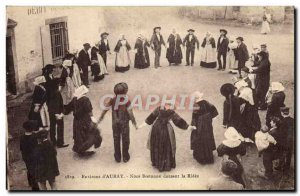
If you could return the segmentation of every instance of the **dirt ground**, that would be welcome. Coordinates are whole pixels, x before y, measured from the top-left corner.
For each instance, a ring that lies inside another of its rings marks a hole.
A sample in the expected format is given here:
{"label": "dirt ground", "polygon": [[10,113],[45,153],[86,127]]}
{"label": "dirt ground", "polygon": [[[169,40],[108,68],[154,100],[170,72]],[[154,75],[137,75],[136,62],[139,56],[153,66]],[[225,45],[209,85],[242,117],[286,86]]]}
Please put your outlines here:
{"label": "dirt ground", "polygon": [[[130,146],[131,160],[127,163],[115,163],[113,155],[113,143],[111,123],[111,114],[109,111],[101,125],[103,140],[102,146],[95,155],[87,159],[80,158],[72,152],[72,115],[65,116],[65,141],[71,146],[63,149],[58,149],[58,158],[60,174],[57,178],[58,190],[111,189],[193,189],[204,189],[209,179],[216,176],[219,172],[220,159],[215,155],[215,165],[200,165],[193,159],[190,147],[190,132],[175,128],[177,143],[176,161],[177,167],[170,172],[163,173],[162,175],[173,175],[192,174],[198,177],[183,179],[169,178],[165,176],[164,180],[131,178],[130,175],[155,174],[160,173],[152,167],[150,161],[150,154],[146,147],[150,126],[136,131],[131,125]],[[157,69],[153,68],[154,53],[150,50],[151,69],[137,70],[133,68],[123,74],[114,72],[114,55],[110,55],[108,61],[108,70],[110,74],[104,80],[97,83],[91,82],[89,95],[94,108],[93,112],[96,117],[100,116],[99,100],[102,95],[113,92],[113,86],[119,82],[127,82],[129,86],[129,95],[141,94],[144,96],[148,94],[189,94],[196,90],[202,91],[205,99],[211,102],[217,107],[219,114],[213,121],[215,139],[217,146],[223,140],[222,115],[223,111],[222,107],[224,99],[219,92],[220,86],[224,83],[232,81],[232,75],[212,69],[205,69],[200,67],[200,51],[195,52],[195,67],[185,67],[185,58],[182,65],[169,67],[165,55],[165,51],[163,48],[161,62],[162,68]],[[271,81],[282,81],[286,88],[286,105],[291,107],[292,117],[294,113],[294,40],[293,27],[289,25],[290,30],[276,26],[276,31],[268,35],[261,35],[258,28],[245,28],[205,24],[181,19],[175,24],[182,38],[186,33],[187,28],[194,28],[199,39],[202,40],[206,31],[211,31],[217,37],[219,28],[226,28],[230,35],[239,35],[243,36],[250,52],[253,44],[266,42],[270,52],[270,60],[272,64]],[[23,122],[26,118],[31,100],[25,97],[22,104],[8,107],[8,127],[9,133],[12,137],[8,143],[8,153],[9,157],[8,172],[10,190],[20,190],[29,189],[26,179],[26,171],[25,166],[21,159],[19,149],[19,135],[23,132],[21,128]],[[249,146],[246,154],[242,159],[248,181],[252,190],[294,189],[294,171],[283,175],[277,172],[274,179],[270,181],[260,178],[257,174],[257,170],[262,167],[262,159],[258,155],[255,146]],[[119,34],[126,32],[129,43],[133,46],[137,33],[134,26],[121,26],[109,29],[113,33],[110,37],[111,43],[111,48],[113,48]],[[91,179],[87,178],[83,179],[81,175],[101,175],[104,174],[123,174],[126,179],[112,178]],[[169,18],[165,18],[158,22],[163,27],[162,31],[165,41],[174,26],[168,22]],[[144,111],[134,110],[135,116],[138,123],[142,123],[151,111]],[[178,111],[179,115],[189,122],[191,121],[191,111]],[[158,21],[152,20],[145,25],[157,26]],[[260,112],[260,116],[263,123],[265,122],[265,112]],[[134,54],[131,52],[131,59],[134,60]],[[147,33],[151,36],[151,28]]]}

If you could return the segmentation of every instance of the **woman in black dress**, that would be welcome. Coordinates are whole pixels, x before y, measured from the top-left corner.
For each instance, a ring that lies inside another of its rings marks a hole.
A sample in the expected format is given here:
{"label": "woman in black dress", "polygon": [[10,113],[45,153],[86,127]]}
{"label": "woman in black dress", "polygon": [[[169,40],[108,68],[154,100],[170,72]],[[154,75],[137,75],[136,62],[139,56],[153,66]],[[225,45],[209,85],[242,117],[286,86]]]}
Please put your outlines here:
{"label": "woman in black dress", "polygon": [[222,86],[220,90],[221,94],[226,98],[224,102],[223,109],[223,124],[224,128],[230,127],[234,127],[239,133],[242,127],[241,117],[240,108],[240,99],[236,96],[234,95],[235,89],[235,88],[232,84],[228,83],[227,83],[223,85]]}
{"label": "woman in black dress", "polygon": [[169,46],[166,53],[166,57],[168,60],[170,66],[173,62],[176,65],[181,64],[182,60],[182,53],[181,46],[183,43],[181,38],[179,34],[177,34],[175,29],[174,28],[172,34],[169,35],[167,42],[169,45]]}
{"label": "woman in black dress", "polygon": [[158,107],[149,115],[145,121],[145,123],[138,127],[140,128],[146,125],[153,125],[151,131],[149,135],[148,143],[147,145],[150,151],[152,166],[158,168],[160,172],[165,171],[170,171],[171,169],[176,167],[175,153],[176,151],[176,142],[174,130],[170,122],[171,121],[178,127],[185,130],[188,129],[195,129],[195,127],[188,125],[186,121],[179,116],[171,107],[173,107],[169,105],[165,105],[164,107]]}
{"label": "woman in black dress", "polygon": [[74,118],[73,123],[73,136],[74,142],[73,151],[81,155],[89,155],[94,154],[94,151],[90,149],[92,147],[96,148],[100,147],[102,139],[101,138],[99,129],[97,129],[96,120],[93,116],[92,110],[93,110],[91,103],[88,97],[84,96],[88,93],[88,89],[83,85],[75,90],[75,91],[73,100],[65,107],[65,115],[73,111]]}
{"label": "woman in black dress", "polygon": [[218,115],[218,112],[214,105],[211,104],[207,101],[202,99],[203,94],[199,92],[193,92],[193,96],[195,100],[194,108],[192,116],[192,121],[191,125],[196,127],[197,129],[192,131],[191,136],[191,148],[193,151],[193,157],[201,164],[209,164],[214,162],[213,152],[216,148],[213,131],[212,119]]}
{"label": "woman in black dress", "polygon": [[240,91],[239,98],[240,98],[241,110],[241,117],[243,126],[243,130],[241,130],[241,132],[242,136],[254,140],[255,133],[260,130],[261,126],[261,122],[259,117],[258,110],[255,105],[253,96],[253,92],[251,88],[247,87],[243,87]]}
{"label": "woman in black dress", "polygon": [[231,127],[229,127],[226,131],[224,135],[225,136],[225,140],[218,146],[217,151],[219,157],[223,157],[223,159],[228,160],[234,161],[238,166],[237,171],[233,177],[233,179],[237,182],[241,184],[245,187],[245,182],[242,175],[243,175],[243,167],[241,163],[241,156],[244,156],[246,153],[246,147],[244,142],[244,138],[241,137],[235,128]]}
{"label": "woman in black dress", "polygon": [[50,127],[50,122],[48,110],[47,101],[47,96],[46,85],[45,87],[46,80],[44,76],[38,76],[33,83],[35,86],[34,91],[32,97],[32,102],[30,111],[28,116],[29,120],[35,120],[38,122],[38,126],[39,128],[44,127]]}
{"label": "woman in black dress", "polygon": [[149,57],[148,48],[146,47],[150,47],[150,43],[140,34],[137,39],[135,45],[136,54],[135,55],[134,68],[142,69],[146,68],[150,66],[150,61]]}

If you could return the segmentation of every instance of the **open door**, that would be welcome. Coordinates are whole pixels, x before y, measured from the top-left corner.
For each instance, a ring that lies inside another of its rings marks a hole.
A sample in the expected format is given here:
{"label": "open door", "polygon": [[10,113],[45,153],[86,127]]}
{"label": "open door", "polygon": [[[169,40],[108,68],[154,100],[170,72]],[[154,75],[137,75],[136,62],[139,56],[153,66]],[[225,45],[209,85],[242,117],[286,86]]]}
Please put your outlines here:
{"label": "open door", "polygon": [[10,36],[8,37],[6,37],[6,88],[8,92],[15,95],[16,93],[17,95],[16,78],[16,74],[15,70],[13,54],[12,41],[12,37]]}
{"label": "open door", "polygon": [[43,66],[47,65],[48,64],[53,64],[53,59],[51,47],[51,39],[49,25],[45,25],[40,27],[41,41],[41,45],[43,60]]}

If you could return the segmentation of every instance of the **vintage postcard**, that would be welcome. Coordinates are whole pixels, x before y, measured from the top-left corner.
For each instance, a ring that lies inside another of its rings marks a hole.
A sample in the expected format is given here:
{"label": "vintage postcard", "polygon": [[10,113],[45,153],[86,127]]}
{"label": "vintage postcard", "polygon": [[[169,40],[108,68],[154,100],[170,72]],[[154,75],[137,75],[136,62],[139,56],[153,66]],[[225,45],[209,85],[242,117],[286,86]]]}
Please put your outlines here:
{"label": "vintage postcard", "polygon": [[291,6],[190,6],[158,7],[44,6],[6,6],[6,62],[7,138],[7,189],[11,191],[24,190],[40,191],[47,190],[99,190],[166,190],[170,191],[179,190],[295,190],[295,99],[294,87],[295,77],[295,8]]}

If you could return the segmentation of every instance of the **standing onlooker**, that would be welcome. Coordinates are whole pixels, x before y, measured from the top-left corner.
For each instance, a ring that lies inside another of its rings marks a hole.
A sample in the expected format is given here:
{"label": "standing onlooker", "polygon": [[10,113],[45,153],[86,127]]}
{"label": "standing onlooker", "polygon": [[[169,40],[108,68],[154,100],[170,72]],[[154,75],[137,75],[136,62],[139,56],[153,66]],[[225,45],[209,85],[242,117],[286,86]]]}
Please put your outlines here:
{"label": "standing onlooker", "polygon": [[32,97],[32,101],[31,108],[29,114],[29,120],[37,120],[38,122],[38,127],[40,128],[45,127],[49,128],[50,124],[48,109],[47,102],[47,93],[45,85],[46,81],[45,77],[43,76],[39,76],[34,80],[33,84],[35,85],[34,91]]}
{"label": "standing onlooker", "polygon": [[270,125],[271,123],[271,128],[269,132],[268,132],[272,138],[270,139],[275,141],[270,142],[268,146],[262,151],[263,157],[263,164],[265,169],[264,171],[260,170],[259,169],[258,174],[262,177],[269,179],[272,179],[273,175],[273,160],[280,159],[283,154],[283,149],[281,146],[282,143],[280,141],[280,145],[278,139],[283,136],[280,132],[278,128],[280,123],[280,119],[277,117],[273,117],[271,120]]}
{"label": "standing onlooker", "polygon": [[216,45],[215,40],[210,32],[207,32],[206,35],[206,37],[204,38],[202,43],[201,46],[203,49],[201,55],[201,59],[200,66],[208,68],[214,68],[217,66],[216,57]]}
{"label": "standing onlooker", "polygon": [[270,121],[272,117],[277,117],[281,119],[282,119],[280,108],[285,106],[284,102],[285,100],[284,86],[279,82],[272,82],[271,86],[268,92],[266,97],[267,101],[267,105],[268,105],[267,109],[266,120],[266,124],[269,128],[270,126]]}
{"label": "standing onlooker", "polygon": [[283,117],[283,118],[279,127],[281,132],[287,132],[287,140],[286,145],[284,150],[285,152],[285,159],[283,164],[282,164],[284,171],[288,171],[290,169],[291,159],[294,151],[294,147],[295,143],[294,144],[294,139],[295,133],[294,135],[295,130],[294,119],[291,117],[290,116],[288,107],[282,107],[281,110],[281,114]]}
{"label": "standing onlooker", "polygon": [[127,40],[126,39],[124,34],[122,34],[119,39],[114,50],[116,52],[115,69],[116,72],[125,72],[129,70],[130,69],[130,65],[131,63],[129,51],[131,50],[131,48]]}
{"label": "standing onlooker", "polygon": [[[53,83],[53,88],[50,95],[49,96],[48,106],[50,122],[50,137],[52,144],[58,148],[62,148],[67,147],[70,145],[64,143],[64,121],[63,116],[64,108],[63,99],[58,87],[58,82],[60,81],[56,79]],[[56,135],[57,133],[57,137],[56,139]]]}
{"label": "standing onlooker", "polygon": [[108,40],[108,37],[109,33],[105,32],[101,34],[101,38],[99,46],[99,53],[102,57],[106,67],[107,69],[107,53],[110,54],[110,48]]}
{"label": "standing onlooker", "polygon": [[181,64],[182,58],[182,54],[181,47],[182,43],[183,43],[179,34],[177,34],[175,29],[174,28],[171,34],[170,33],[167,43],[168,46],[167,51],[166,57],[168,60],[170,66],[173,62],[176,65]]}
{"label": "standing onlooker", "polygon": [[255,133],[261,128],[261,123],[258,112],[257,108],[255,106],[252,89],[249,87],[244,87],[240,92],[239,99],[240,97],[240,102],[241,118],[243,126],[243,130],[241,132],[243,137],[249,138],[253,140],[254,140]]}
{"label": "standing onlooker", "polygon": [[261,110],[265,110],[267,107],[267,105],[265,99],[267,93],[270,85],[270,68],[271,64],[268,58],[268,56],[266,52],[265,52],[262,51],[257,54],[258,60],[257,66],[252,68],[253,70],[250,72],[256,74],[255,85],[256,89],[256,95],[258,104],[258,108]]}
{"label": "standing onlooker", "polygon": [[270,29],[271,15],[265,11],[262,20],[263,18],[262,23],[261,34],[266,34],[270,33],[271,30]]}
{"label": "standing onlooker", "polygon": [[71,79],[73,75],[73,65],[71,60],[64,60],[62,64],[62,70],[60,78],[59,89],[61,93],[61,95],[63,99],[63,104],[66,105],[72,100],[74,91],[75,91],[75,87],[72,79]]}
{"label": "standing onlooker", "polygon": [[22,156],[22,158],[25,163],[27,171],[27,177],[29,185],[32,189],[34,191],[38,191],[39,189],[38,182],[37,184],[36,177],[36,164],[35,159],[33,155],[33,153],[37,145],[37,139],[33,132],[38,130],[38,125],[37,121],[33,120],[29,120],[23,123],[23,128],[25,129],[25,133],[21,136],[20,141],[20,148]]}
{"label": "standing onlooker", "polygon": [[260,45],[260,50],[266,53],[267,53],[267,57],[269,58],[269,52],[267,48],[267,44],[265,43],[264,43]]}
{"label": "standing onlooker", "polygon": [[193,29],[189,29],[187,34],[183,41],[183,46],[186,46],[186,66],[189,66],[190,64],[190,56],[191,58],[191,65],[192,67],[194,63],[194,59],[196,44],[199,51],[199,43],[198,39],[194,34],[195,30]]}
{"label": "standing onlooker", "polygon": [[160,33],[161,27],[156,27],[152,30],[154,31],[150,42],[151,48],[154,50],[155,54],[155,62],[154,64],[155,68],[161,67],[160,64],[161,49],[161,45],[164,45],[166,47],[163,37]]}
{"label": "standing onlooker", "polygon": [[214,138],[212,122],[213,120],[218,114],[216,107],[207,101],[203,99],[203,94],[197,91],[193,93],[193,98],[195,99],[194,108],[192,116],[192,120],[191,125],[196,127],[198,129],[192,130],[191,137],[191,148],[193,151],[193,157],[201,164],[210,164],[214,162],[213,151],[216,150],[215,140]]}
{"label": "standing onlooker", "polygon": [[142,69],[146,68],[150,66],[150,62],[148,48],[149,46],[150,48],[150,44],[146,38],[141,34],[139,34],[135,44],[135,48],[136,52],[135,57],[134,68]]}
{"label": "standing onlooker", "polygon": [[228,83],[222,85],[220,90],[221,94],[225,97],[225,100],[223,106],[223,124],[224,128],[233,127],[239,131],[241,130],[242,125],[241,121],[240,104],[240,99],[236,96],[234,95],[235,89],[235,88],[232,84]]}
{"label": "standing onlooker", "polygon": [[88,87],[89,83],[88,74],[88,68],[91,64],[91,62],[90,57],[88,52],[91,47],[89,43],[85,43],[83,46],[85,47],[79,52],[79,54],[77,62],[82,74],[82,81],[85,86]]}
{"label": "standing onlooker", "polygon": [[91,68],[92,76],[94,76],[94,80],[95,82],[99,81],[103,79],[105,75],[104,74],[102,75],[99,73],[101,72],[100,67],[98,56],[99,51],[98,46],[99,48],[99,42],[97,42],[94,44],[96,45],[91,48]]}
{"label": "standing onlooker", "polygon": [[244,41],[243,37],[237,37],[236,39],[238,44],[236,52],[236,58],[238,61],[238,68],[239,74],[241,79],[242,75],[241,77],[241,69],[246,66],[245,65],[246,61],[248,61],[249,57],[249,52],[248,54],[247,46],[242,42]]}
{"label": "standing onlooker", "polygon": [[[220,70],[224,71],[226,68],[226,58],[228,49],[229,41],[227,37],[226,38],[227,32],[228,31],[224,29],[220,29],[220,36],[217,43],[217,54],[218,52],[217,58],[219,67],[218,70]],[[221,56],[223,61],[222,63],[221,58]],[[223,62],[223,66],[222,64]]]}
{"label": "standing onlooker", "polygon": [[237,72],[238,67],[237,64],[236,55],[237,43],[235,39],[231,36],[230,35],[228,47],[227,58],[226,62],[228,65],[229,69],[229,73],[236,74]]}
{"label": "standing onlooker", "polygon": [[51,142],[47,139],[48,135],[48,131],[44,130],[42,130],[37,133],[38,140],[38,144],[35,150],[34,154],[36,162],[36,174],[38,183],[41,190],[47,190],[46,184],[48,180],[51,190],[57,190],[55,179],[59,174],[59,171],[57,159],[57,152]]}

